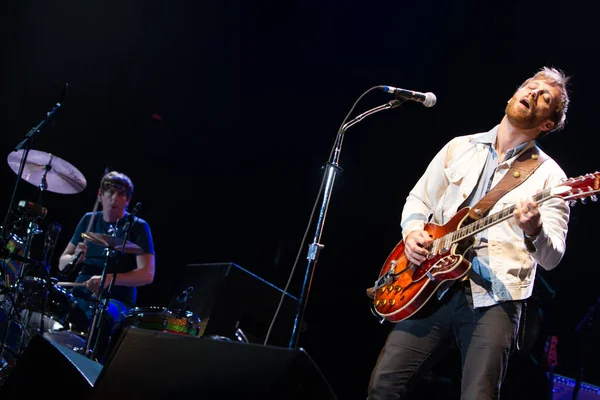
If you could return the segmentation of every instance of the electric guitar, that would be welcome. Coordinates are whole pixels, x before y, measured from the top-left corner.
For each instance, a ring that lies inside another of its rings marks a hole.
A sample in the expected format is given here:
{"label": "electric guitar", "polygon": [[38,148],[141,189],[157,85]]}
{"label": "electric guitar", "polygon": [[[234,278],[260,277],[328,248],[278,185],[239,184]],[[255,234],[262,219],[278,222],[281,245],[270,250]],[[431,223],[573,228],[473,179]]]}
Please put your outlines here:
{"label": "electric guitar", "polygon": [[[419,266],[412,264],[404,254],[405,243],[401,240],[394,248],[387,258],[374,285],[372,306],[376,314],[391,322],[396,322],[409,318],[422,308],[442,284],[463,278],[471,268],[471,263],[463,256],[473,244],[474,235],[513,216],[514,205],[475,221],[468,216],[470,209],[467,207],[462,209],[444,225],[427,223],[424,228],[434,240],[428,248],[429,252],[428,258]],[[540,204],[552,198],[561,198],[573,206],[579,198],[583,204],[588,196],[593,201],[597,201],[596,193],[600,190],[600,171],[583,176],[566,179],[558,185],[538,193],[533,198],[536,203]]]}

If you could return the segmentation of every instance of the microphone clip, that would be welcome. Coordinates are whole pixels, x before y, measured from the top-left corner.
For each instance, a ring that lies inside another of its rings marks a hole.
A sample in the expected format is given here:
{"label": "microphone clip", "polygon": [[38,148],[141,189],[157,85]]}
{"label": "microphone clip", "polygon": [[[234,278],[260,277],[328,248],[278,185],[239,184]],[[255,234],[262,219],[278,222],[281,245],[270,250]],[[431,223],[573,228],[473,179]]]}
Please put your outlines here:
{"label": "microphone clip", "polygon": [[128,232],[131,228],[137,221],[137,217],[136,216],[142,207],[142,203],[138,202],[135,206],[131,213],[127,215],[126,220],[127,220],[123,228],[123,231]]}
{"label": "microphone clip", "polygon": [[181,293],[176,297],[176,302],[181,303],[187,303],[191,297],[191,293],[194,291],[194,287],[192,286],[190,286]]}

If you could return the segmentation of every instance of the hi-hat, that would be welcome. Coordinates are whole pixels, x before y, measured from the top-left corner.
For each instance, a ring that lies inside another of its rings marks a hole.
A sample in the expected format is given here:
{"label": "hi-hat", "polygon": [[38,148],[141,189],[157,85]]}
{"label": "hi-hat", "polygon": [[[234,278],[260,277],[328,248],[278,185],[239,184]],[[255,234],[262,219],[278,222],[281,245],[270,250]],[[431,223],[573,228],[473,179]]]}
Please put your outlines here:
{"label": "hi-hat", "polygon": [[[52,154],[35,150],[29,150],[23,170],[22,179],[38,187],[51,192],[63,194],[73,194],[78,193],[84,190],[87,184],[86,180],[82,173],[75,167],[66,161]],[[18,174],[24,150],[18,150],[10,153],[7,158],[8,164],[13,171]]]}
{"label": "hi-hat", "polygon": [[[90,232],[85,232],[81,234],[82,238],[87,240],[91,242],[105,247],[114,250],[121,250],[123,246],[123,239],[115,237],[105,234]],[[123,249],[123,252],[129,254],[143,254],[143,249],[139,246],[127,240]]]}

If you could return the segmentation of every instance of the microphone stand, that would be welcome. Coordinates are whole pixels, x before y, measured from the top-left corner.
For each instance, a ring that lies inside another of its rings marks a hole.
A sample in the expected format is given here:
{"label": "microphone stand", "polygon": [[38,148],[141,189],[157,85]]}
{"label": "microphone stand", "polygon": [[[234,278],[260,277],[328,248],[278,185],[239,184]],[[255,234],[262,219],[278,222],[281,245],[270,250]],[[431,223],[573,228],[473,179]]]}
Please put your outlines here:
{"label": "microphone stand", "polygon": [[[99,292],[97,296],[98,301],[94,306],[94,316],[88,334],[88,339],[85,346],[84,355],[90,359],[94,359],[96,348],[98,342],[99,334],[101,330],[101,322],[108,304],[108,296],[106,295],[107,291],[104,290],[104,285],[106,281],[106,276],[111,256],[115,251],[108,246],[105,250],[106,254],[105,262],[99,287]],[[97,306],[99,302],[103,302],[101,307]],[[116,234],[116,229],[113,235],[114,237]],[[94,345],[90,347],[93,340]]]}
{"label": "microphone stand", "polygon": [[[93,359],[96,355],[96,351],[100,335],[99,333],[96,334],[94,339],[92,335],[94,331],[102,332],[101,324],[109,304],[110,296],[117,274],[117,267],[113,268],[111,280],[107,288],[104,288],[109,263],[110,249],[107,248],[107,256],[100,283],[98,298],[102,303],[99,314],[97,307],[94,317],[86,346],[85,354],[89,354],[89,358]],[[127,221],[123,230],[125,233],[121,247],[119,250],[119,255],[124,254],[126,244],[127,244],[131,229],[137,220],[136,213],[140,203],[137,204],[134,212],[130,215],[134,222]],[[94,340],[94,345],[90,352],[89,345],[92,340]],[[112,235],[115,237],[118,230],[116,228]],[[118,220],[116,224],[118,227]]]}
{"label": "microphone stand", "polygon": [[363,113],[346,123],[346,121],[360,99],[369,92],[378,87],[373,87],[359,97],[344,120],[341,127],[338,131],[329,160],[326,165],[326,170],[323,177],[325,183],[325,187],[323,193],[323,197],[313,241],[309,246],[307,257],[308,261],[302,286],[301,295],[298,301],[297,310],[294,322],[292,334],[289,344],[289,348],[296,348],[298,343],[299,331],[299,327],[303,320],[308,296],[319,254],[324,246],[319,243],[321,238],[325,219],[331,197],[333,185],[337,174],[341,169],[338,164],[345,132],[350,127],[359,122],[368,116],[380,111],[394,108],[399,106],[403,101],[395,99],[383,105],[378,106]]}
{"label": "microphone stand", "polygon": [[48,113],[47,111],[45,118],[43,119],[26,134],[24,139],[15,147],[14,151],[24,150],[21,159],[17,176],[7,213],[6,214],[2,226],[2,241],[7,241],[7,225],[9,217],[15,201],[18,185],[22,177],[25,164],[30,150],[34,135],[53,117],[55,116],[58,110],[62,106],[62,102],[68,86],[68,82],[64,88],[59,101],[52,108]]}
{"label": "microphone stand", "polygon": [[[16,179],[8,208],[1,227],[0,238],[0,248],[4,251],[6,244],[9,240],[10,233],[7,225],[15,202],[18,186],[22,178],[24,169],[31,147],[35,133],[39,132],[42,127],[55,116],[58,109],[62,106],[62,102],[68,86],[68,82],[64,88],[59,101],[52,108],[40,122],[36,125],[26,134],[24,139],[15,147],[14,151],[23,150]],[[2,333],[0,341],[0,364],[3,361],[2,356],[4,352],[9,330],[9,324],[12,317],[10,313],[15,312],[19,320],[20,316],[16,309],[17,308],[15,303],[17,299],[12,297],[11,293],[7,291],[7,298],[10,299],[11,305],[10,311],[6,319],[6,325]],[[21,269],[21,276],[25,268],[24,264]],[[25,247],[30,247],[29,241]],[[29,258],[28,253],[25,257]],[[17,288],[19,283],[17,279],[17,285]],[[30,235],[28,233],[28,241]]]}

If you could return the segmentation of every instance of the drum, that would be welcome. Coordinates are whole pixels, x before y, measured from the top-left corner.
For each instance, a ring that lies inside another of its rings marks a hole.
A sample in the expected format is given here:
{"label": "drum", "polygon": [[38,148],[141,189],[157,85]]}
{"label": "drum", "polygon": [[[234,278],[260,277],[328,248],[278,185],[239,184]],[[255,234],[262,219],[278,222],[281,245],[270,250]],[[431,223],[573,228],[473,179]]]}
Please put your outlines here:
{"label": "drum", "polygon": [[22,262],[17,260],[20,258],[12,255],[23,256],[24,241],[16,235],[14,234],[9,237],[6,247],[8,251],[6,258],[0,259],[0,275],[2,278],[2,282],[6,285],[13,285],[21,271],[22,266]]}
{"label": "drum", "polygon": [[124,315],[123,328],[129,326],[133,326],[145,329],[163,331],[183,335],[199,336],[200,332],[200,319],[193,313],[189,311],[178,311],[170,310],[164,307],[135,307]]}
{"label": "drum", "polygon": [[18,297],[18,305],[27,321],[26,326],[36,332],[48,332],[67,331],[74,332],[80,335],[86,334],[89,326],[89,319],[85,313],[77,304],[75,297],[65,288],[41,278],[30,276],[26,276],[21,279],[17,289]]}
{"label": "drum", "polygon": [[8,319],[11,310],[10,305],[7,300],[0,304],[0,341],[4,338],[4,344],[3,348],[0,348],[0,370],[6,367],[13,367],[21,350],[23,337],[23,329],[15,317]]}

